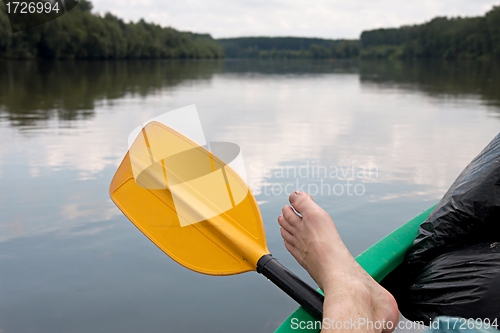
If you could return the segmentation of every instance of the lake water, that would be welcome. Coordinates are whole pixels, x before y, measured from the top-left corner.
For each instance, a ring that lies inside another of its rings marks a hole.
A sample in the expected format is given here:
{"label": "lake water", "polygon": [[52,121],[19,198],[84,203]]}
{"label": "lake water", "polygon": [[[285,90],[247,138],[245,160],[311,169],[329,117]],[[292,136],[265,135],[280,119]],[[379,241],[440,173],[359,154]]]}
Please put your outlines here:
{"label": "lake water", "polygon": [[272,332],[297,304],[256,272],[226,277],[205,276],[185,269],[163,254],[123,216],[108,197],[109,183],[127,149],[127,136],[136,126],[158,114],[195,103],[208,141],[235,142],[241,147],[249,182],[261,207],[270,251],[286,266],[312,284],[306,273],[284,249],[276,219],[287,200],[286,191],[298,188],[315,193],[315,200],[330,213],[354,256],[403,223],[437,202],[467,163],[500,131],[500,67],[490,63],[426,63],[295,61],[224,61],[53,62],[0,62],[0,312],[0,333],[23,332]]}

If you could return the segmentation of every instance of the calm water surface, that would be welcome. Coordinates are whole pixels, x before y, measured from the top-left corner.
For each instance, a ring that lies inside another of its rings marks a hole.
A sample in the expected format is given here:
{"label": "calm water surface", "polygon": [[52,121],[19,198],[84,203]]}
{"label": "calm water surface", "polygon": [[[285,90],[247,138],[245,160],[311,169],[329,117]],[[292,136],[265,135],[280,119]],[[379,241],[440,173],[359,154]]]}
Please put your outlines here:
{"label": "calm water surface", "polygon": [[271,252],[300,276],[312,282],[282,246],[276,219],[287,200],[286,190],[298,188],[315,193],[316,200],[332,215],[349,249],[355,255],[415,215],[437,202],[467,163],[495,136],[500,129],[500,67],[487,63],[393,63],[267,62],[251,61],[193,62],[144,61],[140,62],[62,62],[58,63],[0,62],[0,332],[271,332],[296,306],[293,301],[255,272],[229,277],[214,277],[197,274],[177,265],[154,246],[121,214],[108,197],[108,185],[127,148],[127,134],[142,122],[167,111],[196,103],[208,141],[230,141],[241,146],[251,186],[260,204]]}

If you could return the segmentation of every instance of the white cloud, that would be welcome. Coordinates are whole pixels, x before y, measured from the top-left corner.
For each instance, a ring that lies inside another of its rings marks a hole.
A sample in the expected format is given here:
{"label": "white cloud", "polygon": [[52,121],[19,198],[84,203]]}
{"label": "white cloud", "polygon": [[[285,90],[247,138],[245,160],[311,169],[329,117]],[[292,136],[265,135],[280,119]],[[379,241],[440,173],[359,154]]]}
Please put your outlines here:
{"label": "white cloud", "polygon": [[464,0],[447,0],[438,2],[431,0],[417,1],[382,0],[374,1],[356,1],[324,0],[312,2],[298,0],[290,1],[279,0],[269,1],[260,0],[256,1],[205,0],[175,1],[146,0],[135,1],[93,0],[95,10],[102,13],[108,11],[125,19],[136,21],[141,18],[166,26],[171,26],[177,29],[212,34],[215,38],[246,36],[298,36],[332,38],[358,38],[363,30],[385,27],[395,27],[403,25],[422,23],[436,16],[469,16],[482,15],[499,2],[491,0],[468,1]]}

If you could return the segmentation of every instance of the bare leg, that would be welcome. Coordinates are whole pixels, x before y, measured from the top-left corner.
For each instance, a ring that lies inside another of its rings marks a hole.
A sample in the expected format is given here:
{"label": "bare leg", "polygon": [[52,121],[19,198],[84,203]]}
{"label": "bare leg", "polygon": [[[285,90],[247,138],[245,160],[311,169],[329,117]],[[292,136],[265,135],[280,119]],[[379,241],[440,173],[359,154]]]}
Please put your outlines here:
{"label": "bare leg", "polygon": [[[370,322],[374,325],[362,325],[346,327],[340,331],[351,332],[375,332],[391,333],[398,323],[398,311],[397,304],[393,296],[369,276],[364,270],[354,259],[342,241],[330,216],[320,207],[316,204],[308,194],[301,192],[294,192],[289,196],[289,201],[296,210],[301,213],[302,218],[295,214],[291,207],[285,205],[278,219],[286,248],[307,271],[325,293],[323,332],[339,331],[333,327],[329,328],[326,321],[335,322],[351,322],[360,323],[359,318]],[[384,329],[375,329],[377,323],[385,323]]]}

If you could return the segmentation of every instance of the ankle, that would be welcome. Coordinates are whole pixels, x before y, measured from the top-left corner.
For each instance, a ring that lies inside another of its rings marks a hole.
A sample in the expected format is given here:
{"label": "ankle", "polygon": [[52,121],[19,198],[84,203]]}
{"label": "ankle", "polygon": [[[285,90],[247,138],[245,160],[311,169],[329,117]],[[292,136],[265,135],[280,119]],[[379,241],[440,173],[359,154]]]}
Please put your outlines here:
{"label": "ankle", "polygon": [[335,300],[338,305],[346,302],[350,303],[359,304],[372,308],[372,292],[371,288],[360,280],[352,277],[349,272],[337,272],[334,278],[328,278],[323,290],[326,295]]}

